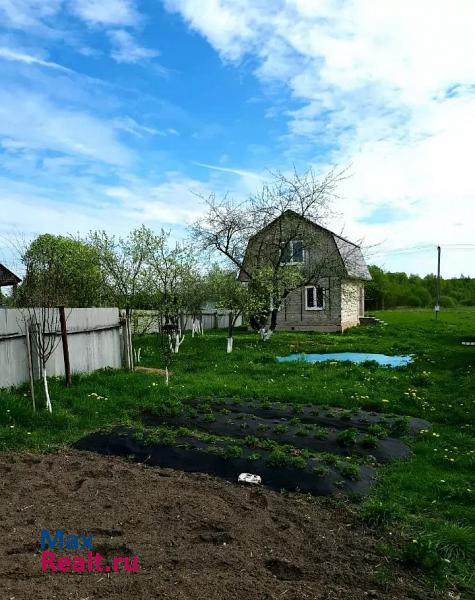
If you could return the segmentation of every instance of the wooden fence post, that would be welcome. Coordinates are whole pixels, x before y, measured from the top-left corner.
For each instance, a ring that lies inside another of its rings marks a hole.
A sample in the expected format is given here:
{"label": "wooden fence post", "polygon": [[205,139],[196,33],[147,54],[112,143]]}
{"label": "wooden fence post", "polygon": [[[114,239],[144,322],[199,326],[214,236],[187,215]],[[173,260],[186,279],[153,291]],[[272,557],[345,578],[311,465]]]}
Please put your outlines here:
{"label": "wooden fence post", "polygon": [[62,343],[64,364],[65,373],[65,377],[66,387],[70,387],[72,382],[71,379],[71,371],[69,351],[68,343],[67,330],[66,319],[65,314],[65,310],[64,306],[60,306],[58,310],[59,310]]}

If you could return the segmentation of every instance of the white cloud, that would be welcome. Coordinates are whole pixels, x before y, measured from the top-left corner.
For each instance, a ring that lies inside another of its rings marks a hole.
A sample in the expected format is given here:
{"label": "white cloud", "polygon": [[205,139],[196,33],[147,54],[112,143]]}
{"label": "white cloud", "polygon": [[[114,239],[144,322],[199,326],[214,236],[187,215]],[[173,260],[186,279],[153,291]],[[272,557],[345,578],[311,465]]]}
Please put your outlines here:
{"label": "white cloud", "polygon": [[51,150],[110,164],[123,165],[129,164],[134,158],[133,153],[118,140],[114,126],[105,120],[78,109],[70,109],[52,102],[48,98],[21,88],[9,89],[0,90],[0,136],[4,148],[21,150],[22,149]]}
{"label": "white cloud", "polygon": [[64,0],[0,0],[0,17],[2,17],[3,24],[13,28],[17,28],[21,29],[42,26],[42,21],[54,17],[60,10]]}
{"label": "white cloud", "polygon": [[118,63],[137,63],[152,59],[160,55],[159,51],[152,49],[143,47],[137,44],[133,36],[128,32],[124,30],[115,30],[109,32],[109,36],[113,45],[112,56]]}
{"label": "white cloud", "polygon": [[74,71],[57,63],[44,60],[24,52],[11,49],[10,48],[0,47],[0,59],[23,63],[31,65],[35,65],[58,70],[70,73]]}
{"label": "white cloud", "polygon": [[[347,224],[347,234],[371,243],[384,241],[387,249],[426,243],[471,242],[475,236],[473,199],[475,191],[471,162],[475,152],[475,97],[475,38],[472,27],[475,17],[475,6],[471,0],[460,0],[454,5],[450,0],[387,0],[381,3],[370,0],[283,0],[277,3],[257,2],[252,0],[166,0],[167,9],[180,12],[190,27],[204,36],[225,61],[239,61],[249,55],[257,58],[256,76],[264,83],[283,84],[299,107],[283,113],[288,122],[288,135],[280,140],[285,155],[289,160],[305,159],[323,170],[331,163],[350,164],[354,176],[342,185],[343,200],[337,206]],[[411,218],[403,222],[364,224],[360,220],[378,207],[389,205],[409,212]],[[406,269],[423,271],[427,266],[424,257],[406,257]],[[455,257],[449,264],[450,272],[460,272],[460,265]],[[314,147],[313,157],[308,148]]]}
{"label": "white cloud", "polygon": [[71,7],[74,14],[86,22],[91,25],[110,26],[134,26],[139,23],[140,17],[136,9],[134,0],[72,0]]}

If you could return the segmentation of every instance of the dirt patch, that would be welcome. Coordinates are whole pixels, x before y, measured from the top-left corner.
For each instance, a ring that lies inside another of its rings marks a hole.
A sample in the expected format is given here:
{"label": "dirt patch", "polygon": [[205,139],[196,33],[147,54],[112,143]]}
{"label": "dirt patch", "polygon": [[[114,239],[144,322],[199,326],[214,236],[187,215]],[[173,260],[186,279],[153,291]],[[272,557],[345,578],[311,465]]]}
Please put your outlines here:
{"label": "dirt patch", "polygon": [[[140,367],[135,367],[134,370],[138,372],[149,374],[154,374],[164,376],[166,376],[166,371],[163,369],[158,368]],[[169,372],[169,375],[171,375],[171,372]]]}
{"label": "dirt patch", "polygon": [[[22,600],[106,599],[111,600],[151,599],[170,600],[272,600],[280,598],[287,600],[332,600],[434,598],[422,589],[414,575],[378,555],[377,546],[383,541],[360,523],[346,507],[333,508],[300,495],[289,496],[262,489],[250,489],[204,476],[148,467],[112,457],[104,457],[77,451],[65,451],[34,458],[16,454],[0,454],[1,479],[0,484],[0,598]],[[138,573],[40,573],[39,532],[44,528],[53,532],[60,528],[69,534],[92,533],[94,546],[109,554],[124,553],[140,557]]]}

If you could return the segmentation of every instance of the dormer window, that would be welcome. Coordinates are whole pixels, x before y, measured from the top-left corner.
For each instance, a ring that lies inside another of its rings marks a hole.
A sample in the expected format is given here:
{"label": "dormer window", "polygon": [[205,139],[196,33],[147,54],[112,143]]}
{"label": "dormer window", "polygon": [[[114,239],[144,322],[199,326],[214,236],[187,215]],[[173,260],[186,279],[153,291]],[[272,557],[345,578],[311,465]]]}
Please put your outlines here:
{"label": "dormer window", "polygon": [[287,243],[282,252],[282,264],[298,264],[304,262],[304,248],[302,240],[292,240]]}

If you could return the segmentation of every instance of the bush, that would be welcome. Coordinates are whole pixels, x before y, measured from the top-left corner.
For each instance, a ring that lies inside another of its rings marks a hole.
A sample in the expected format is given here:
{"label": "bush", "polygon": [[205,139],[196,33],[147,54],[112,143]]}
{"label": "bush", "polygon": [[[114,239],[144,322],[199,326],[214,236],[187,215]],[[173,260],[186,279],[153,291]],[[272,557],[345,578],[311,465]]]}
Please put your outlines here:
{"label": "bush", "polygon": [[318,477],[324,477],[328,474],[330,470],[328,466],[324,465],[319,465],[313,469],[313,473]]}
{"label": "bush", "polygon": [[232,446],[227,446],[224,450],[223,454],[226,459],[237,458],[241,457],[242,453],[242,449],[240,446],[234,445],[230,445]]}
{"label": "bush", "polygon": [[337,441],[342,445],[349,446],[355,444],[359,435],[359,431],[353,428],[352,428],[341,431],[337,436]]}
{"label": "bush", "polygon": [[336,463],[336,467],[343,476],[350,479],[354,480],[358,480],[360,477],[360,473],[359,466],[356,464],[344,461],[340,461]]}
{"label": "bush", "polygon": [[364,436],[361,440],[361,444],[363,448],[372,448],[376,447],[379,442],[379,438],[378,437],[374,435],[369,434]]}
{"label": "bush", "polygon": [[455,308],[457,304],[454,298],[452,297],[444,295],[440,297],[440,306],[444,308]]}

